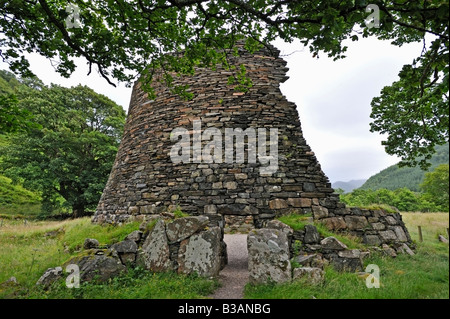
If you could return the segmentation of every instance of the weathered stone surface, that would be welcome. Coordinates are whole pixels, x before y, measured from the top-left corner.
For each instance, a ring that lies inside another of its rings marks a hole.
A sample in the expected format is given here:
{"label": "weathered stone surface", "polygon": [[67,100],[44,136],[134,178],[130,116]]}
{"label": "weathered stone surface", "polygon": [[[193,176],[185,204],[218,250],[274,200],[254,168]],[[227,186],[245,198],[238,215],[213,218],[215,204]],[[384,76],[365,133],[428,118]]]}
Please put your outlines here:
{"label": "weathered stone surface", "polygon": [[323,249],[332,250],[341,250],[348,249],[348,247],[344,244],[334,237],[330,236],[331,237],[324,238],[320,243]]}
{"label": "weathered stone surface", "polygon": [[358,230],[363,229],[368,226],[368,222],[365,216],[356,216],[348,215],[344,217],[344,219],[350,231],[351,230]]}
{"label": "weathered stone surface", "polygon": [[439,241],[444,243],[449,244],[449,240],[443,236],[441,235],[438,236]]}
{"label": "weathered stone surface", "polygon": [[381,239],[384,243],[393,241],[397,240],[397,237],[395,233],[391,230],[386,230],[388,231],[380,231],[379,234]]}
{"label": "weathered stone surface", "polygon": [[44,273],[39,279],[36,284],[37,285],[41,285],[45,288],[49,287],[50,285],[61,278],[62,278],[63,272],[62,267],[58,267],[54,268],[48,268]]}
{"label": "weathered stone surface", "polygon": [[324,271],[319,268],[304,267],[300,268],[295,268],[293,271],[293,280],[305,279],[308,283],[313,285],[317,285],[323,282],[324,280]]}
{"label": "weathered stone surface", "polygon": [[258,229],[251,232],[248,237],[247,240],[249,259],[249,279],[251,283],[266,283],[272,281],[279,283],[291,281],[291,265],[289,261],[289,249],[287,233],[286,232],[274,229]]}
{"label": "weathered stone surface", "polygon": [[270,201],[269,202],[269,208],[272,209],[276,210],[277,209],[282,209],[287,208],[289,207],[287,202],[283,199],[275,199]]}
{"label": "weathered stone surface", "polygon": [[407,242],[408,240],[407,236],[402,227],[400,226],[395,226],[394,229],[394,231],[398,241],[401,242]]}
{"label": "weathered stone surface", "polygon": [[329,211],[328,213],[328,209],[322,206],[312,206],[312,210],[314,219],[317,220],[319,220],[328,217]]}
{"label": "weathered stone surface", "polygon": [[293,232],[293,229],[289,226],[278,220],[272,220],[267,223],[266,228],[280,230],[285,232],[289,235],[287,236],[292,236]]}
{"label": "weathered stone surface", "polygon": [[372,223],[371,225],[374,230],[385,230],[386,228],[386,227],[383,223],[375,222],[376,223]]}
{"label": "weathered stone surface", "polygon": [[377,235],[364,235],[363,239],[363,243],[370,246],[378,246],[383,242],[379,239],[381,238]]}
{"label": "weathered stone surface", "polygon": [[152,271],[161,272],[171,270],[173,266],[170,260],[170,254],[168,241],[165,229],[165,224],[163,219],[159,219],[154,227],[150,232],[145,241],[142,248],[143,250],[142,255],[146,268]]}
{"label": "weathered stone surface", "polygon": [[411,256],[414,256],[415,254],[410,248],[409,246],[404,243],[402,245],[397,248],[397,252],[400,253],[405,253]]}
{"label": "weathered stone surface", "polygon": [[341,217],[331,217],[329,218],[325,218],[320,220],[320,222],[324,224],[329,230],[336,230],[336,231],[345,229],[348,227],[347,226],[343,218]]}
{"label": "weathered stone surface", "polygon": [[304,242],[306,244],[318,244],[320,241],[320,235],[316,227],[312,225],[305,225],[305,229]]}
{"label": "weathered stone surface", "polygon": [[386,216],[385,219],[389,225],[397,225],[398,223],[396,219],[392,216]]}
{"label": "weathered stone surface", "polygon": [[362,261],[360,257],[353,257],[356,255],[352,252],[344,254],[344,255],[348,255],[350,257],[343,257],[339,256],[335,257],[335,256],[331,258],[331,262],[334,268],[338,271],[342,271],[353,272],[360,271],[363,269],[362,265]]}
{"label": "weathered stone surface", "polygon": [[358,249],[353,249],[351,250],[346,250],[340,251],[338,252],[338,256],[344,258],[361,258],[361,251]]}
{"label": "weathered stone surface", "polygon": [[87,250],[88,249],[95,249],[99,247],[99,243],[98,240],[94,239],[86,238],[83,245],[83,248]]}
{"label": "weathered stone surface", "polygon": [[126,270],[126,268],[121,262],[118,258],[110,257],[103,255],[88,255],[90,256],[76,257],[70,260],[67,264],[77,264],[80,270],[80,282],[87,281],[97,280],[103,282],[118,275],[122,272]]}
{"label": "weathered stone surface", "polygon": [[323,268],[326,263],[326,262],[320,255],[316,254],[311,254],[307,255],[300,255],[293,258],[292,261],[304,267],[310,267],[323,269]]}
{"label": "weathered stone surface", "polygon": [[397,257],[396,251],[391,247],[385,244],[383,244],[382,247],[383,250],[386,255],[391,257],[393,258]]}
{"label": "weathered stone surface", "polygon": [[288,198],[288,204],[294,207],[298,208],[302,208],[311,207],[311,199],[307,198]]}
{"label": "weathered stone surface", "polygon": [[127,236],[125,239],[127,240],[131,240],[135,242],[137,244],[141,241],[143,233],[141,231],[135,230],[137,231],[134,231],[128,235]]}
{"label": "weathered stone surface", "polygon": [[178,259],[178,272],[186,274],[196,273],[200,276],[205,277],[217,277],[221,268],[221,231],[219,227],[214,227],[208,230],[192,236],[188,239],[181,242]]}
{"label": "weathered stone surface", "polygon": [[179,218],[168,224],[167,223],[166,229],[167,237],[170,243],[179,242],[189,237],[199,231],[203,229],[208,225],[209,221],[208,217],[202,216],[190,216],[192,217]]}
{"label": "weathered stone surface", "polygon": [[124,241],[114,244],[110,249],[116,251],[121,261],[124,265],[134,264],[136,260],[137,246],[136,242],[132,240],[124,240]]}

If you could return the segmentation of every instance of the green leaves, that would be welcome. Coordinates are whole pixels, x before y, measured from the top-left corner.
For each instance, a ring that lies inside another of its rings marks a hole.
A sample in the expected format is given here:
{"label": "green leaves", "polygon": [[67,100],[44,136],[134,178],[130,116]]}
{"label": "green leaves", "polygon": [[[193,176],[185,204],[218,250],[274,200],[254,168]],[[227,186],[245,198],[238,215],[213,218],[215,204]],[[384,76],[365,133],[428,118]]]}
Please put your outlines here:
{"label": "green leaves", "polygon": [[434,171],[425,174],[425,178],[423,183],[421,184],[421,188],[429,201],[435,204],[443,211],[449,211],[449,164],[443,164],[437,167],[436,167]]}
{"label": "green leaves", "polygon": [[380,96],[373,99],[371,104],[372,108],[371,118],[375,120],[371,124],[371,131],[389,135],[383,143],[388,154],[397,155],[403,159],[400,165],[408,165],[413,166],[419,164],[424,170],[430,166],[429,160],[433,154],[436,145],[442,145],[449,141],[449,117],[448,94],[448,51],[438,38],[432,44],[430,50],[417,59],[413,65],[405,65],[399,74],[400,79],[382,90]]}
{"label": "green leaves", "polygon": [[[95,68],[112,86],[117,81],[130,84],[139,78],[150,98],[154,97],[153,81],[163,81],[176,93],[188,99],[192,98],[186,87],[173,87],[173,76],[193,74],[195,67],[215,68],[219,65],[230,68],[227,58],[237,53],[233,48],[237,41],[246,39],[246,49],[251,52],[277,38],[290,42],[296,39],[308,46],[314,57],[326,54],[335,60],[345,57],[346,47],[341,44],[347,39],[356,41],[361,37],[375,36],[399,46],[408,43],[428,40],[431,36],[432,46],[424,45],[424,50],[415,63],[404,67],[399,80],[384,89],[380,96],[372,101],[372,131],[388,134],[385,143],[387,153],[402,156],[403,164],[414,165],[417,155],[426,157],[420,164],[425,169],[431,151],[435,145],[448,142],[448,91],[449,0],[386,1],[320,0],[316,1],[226,0],[152,1],[148,0],[92,1],[77,0],[72,3],[78,6],[80,27],[67,29],[66,22],[70,15],[65,9],[69,2],[60,0],[44,1],[0,1],[0,31],[4,36],[0,41],[0,56],[13,71],[26,77],[33,73],[22,52],[37,52],[43,56],[58,60],[57,71],[66,78],[75,70],[74,57],[82,57],[87,60],[89,73]],[[233,84],[243,90],[251,85],[237,65],[233,70]],[[366,10],[369,3],[377,7],[370,12],[379,16],[380,27],[367,27],[365,20],[369,14]],[[163,78],[153,78],[157,70],[163,70]]]}
{"label": "green leaves", "polygon": [[50,87],[43,86],[39,90],[23,85],[17,92],[16,108],[21,112],[32,115],[34,120],[38,125],[24,133],[10,136],[11,143],[1,150],[2,161],[1,165],[6,175],[23,180],[24,186],[41,192],[43,200],[43,208],[50,212],[61,205],[61,197],[65,206],[81,214],[86,209],[93,209],[98,202],[112,166],[123,131],[125,119],[125,113],[122,108],[104,96],[96,93],[90,88],[82,86],[67,88],[54,85]]}

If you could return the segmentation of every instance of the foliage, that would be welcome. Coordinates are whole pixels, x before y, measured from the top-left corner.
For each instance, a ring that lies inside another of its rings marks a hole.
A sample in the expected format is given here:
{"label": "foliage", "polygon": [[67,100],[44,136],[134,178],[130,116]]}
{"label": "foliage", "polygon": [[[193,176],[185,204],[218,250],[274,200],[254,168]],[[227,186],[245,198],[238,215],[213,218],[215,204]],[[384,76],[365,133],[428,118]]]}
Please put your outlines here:
{"label": "foliage", "polygon": [[[426,171],[421,170],[419,166],[413,167],[399,167],[399,165],[393,165],[370,177],[360,188],[365,190],[370,189],[374,190],[382,188],[393,190],[406,187],[413,191],[418,192],[420,191],[420,184],[423,182]],[[441,164],[449,163],[449,145],[448,143],[444,145],[436,147],[435,152],[430,160],[431,166],[428,171],[430,171]]]}
{"label": "foliage", "polygon": [[18,133],[10,136],[10,143],[0,149],[1,165],[5,174],[16,182],[22,182],[25,187],[39,191],[42,195],[44,211],[49,212],[63,204],[72,210],[75,216],[84,213],[85,209],[93,208],[98,202],[114,160],[122,133],[125,120],[125,113],[123,109],[105,96],[96,93],[91,89],[85,86],[66,88],[56,85],[46,86],[36,77],[17,89],[18,108],[33,115],[33,120],[40,127],[35,127],[27,132]]}
{"label": "foliage", "polygon": [[[236,42],[245,38],[245,49],[251,52],[279,37],[288,43],[298,39],[309,48],[315,58],[323,52],[334,59],[344,58],[347,47],[342,44],[347,38],[356,41],[361,37],[375,36],[380,39],[391,40],[394,45],[401,46],[406,43],[425,41],[431,36],[431,42],[410,65],[405,65],[399,74],[400,80],[383,89],[380,96],[372,100],[372,131],[389,134],[384,143],[389,154],[396,154],[402,157],[402,164],[415,164],[417,156],[423,156],[419,163],[425,168],[435,146],[448,142],[448,47],[449,3],[444,0],[397,1],[331,0],[310,1],[234,0],[196,0],[150,1],[146,0],[108,1],[74,1],[77,10],[69,8],[66,0],[1,1],[0,40],[1,56],[13,71],[25,76],[31,75],[29,62],[21,52],[37,52],[53,61],[57,72],[67,77],[76,69],[74,58],[82,57],[87,61],[90,74],[93,66],[113,86],[113,79],[130,83],[142,76],[143,87],[154,95],[151,84],[154,79],[173,87],[174,74],[193,74],[195,66],[215,68],[219,65],[234,71],[230,83],[238,83],[242,90],[252,85],[246,78],[244,69],[230,65],[230,57],[240,53],[233,48]],[[379,9],[379,25],[367,24],[369,3]],[[173,91],[188,98],[193,97],[184,87],[174,87]]]}
{"label": "foliage", "polygon": [[449,58],[448,51],[448,36],[447,39],[438,38],[433,41],[430,48],[410,65],[405,65],[398,75],[400,79],[391,85],[383,88],[380,96],[373,99],[371,116],[374,120],[371,124],[371,131],[389,135],[383,143],[388,154],[400,156],[402,160],[399,165],[415,166],[419,164],[422,169],[427,169],[431,165],[429,161],[434,152],[435,147],[449,142],[449,106],[448,96],[449,92],[448,65]]}
{"label": "foliage", "polygon": [[380,288],[368,289],[365,284],[365,277],[359,277],[357,273],[338,273],[331,266],[325,267],[325,280],[323,284],[316,286],[300,281],[284,284],[254,285],[246,284],[244,297],[251,299],[378,299],[449,299],[449,264],[448,260],[449,252],[449,246],[437,240],[437,234],[444,234],[449,222],[449,215],[445,213],[402,213],[403,220],[410,231],[413,240],[418,240],[417,225],[421,225],[424,232],[424,242],[417,242],[416,256],[400,255],[395,259],[372,252],[369,258],[364,260],[364,266],[375,263],[380,269]]}
{"label": "foliage", "polygon": [[424,181],[421,185],[424,195],[430,201],[434,203],[441,208],[442,211],[449,211],[449,164],[443,164],[435,168],[433,172],[426,173]]}
{"label": "foliage", "polygon": [[385,205],[393,207],[403,212],[414,211],[421,211],[426,212],[435,211],[444,211],[443,207],[435,204],[429,197],[422,194],[413,192],[407,188],[402,188],[393,191],[385,189],[369,190],[357,189],[350,193],[340,195],[340,200],[349,206],[353,206],[369,208],[374,205]]}
{"label": "foliage", "polygon": [[13,185],[11,179],[0,175],[0,218],[3,218],[9,216],[21,214],[27,215],[29,219],[32,215],[36,216],[39,214],[41,206],[40,201],[41,199],[39,195],[33,192],[26,189],[19,185]]}

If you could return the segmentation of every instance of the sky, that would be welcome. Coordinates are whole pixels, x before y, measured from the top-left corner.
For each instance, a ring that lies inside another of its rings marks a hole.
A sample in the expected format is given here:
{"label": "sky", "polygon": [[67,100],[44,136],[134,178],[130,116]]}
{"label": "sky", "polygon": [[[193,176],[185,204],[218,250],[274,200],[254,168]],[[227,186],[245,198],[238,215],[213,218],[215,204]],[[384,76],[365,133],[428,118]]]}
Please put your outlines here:
{"label": "sky", "polygon": [[[296,103],[302,125],[304,137],[321,164],[323,170],[332,182],[359,179],[366,179],[391,165],[395,164],[400,160],[396,157],[387,155],[381,143],[384,137],[369,131],[370,115],[371,110],[370,103],[373,97],[378,96],[382,88],[398,79],[398,74],[404,64],[410,63],[421,53],[423,43],[416,43],[396,47],[385,41],[381,41],[374,38],[368,38],[353,42],[348,42],[347,58],[335,61],[323,54],[316,58],[298,42],[287,44],[280,40],[273,43],[279,49],[287,62],[289,80],[281,85],[281,91],[289,101]],[[94,71],[87,77],[88,66],[82,59],[76,60],[77,68],[69,79],[63,78],[56,73],[49,61],[36,54],[29,56],[32,71],[46,84],[54,83],[68,87],[80,84],[89,86],[97,92],[105,95],[127,110],[132,90],[121,83],[115,88],[109,84]],[[0,63],[0,69],[8,69],[4,63]]]}

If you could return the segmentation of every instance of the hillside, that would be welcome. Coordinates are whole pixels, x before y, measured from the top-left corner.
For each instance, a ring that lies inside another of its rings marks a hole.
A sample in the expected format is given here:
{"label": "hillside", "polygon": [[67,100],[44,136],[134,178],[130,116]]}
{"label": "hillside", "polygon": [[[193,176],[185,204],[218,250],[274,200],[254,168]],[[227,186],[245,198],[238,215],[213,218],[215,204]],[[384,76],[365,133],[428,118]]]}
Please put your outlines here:
{"label": "hillside", "polygon": [[[397,165],[393,165],[370,177],[359,189],[370,189],[374,190],[382,188],[393,190],[405,187],[413,191],[420,191],[419,186],[423,181],[426,171],[422,171],[419,167],[400,167]],[[432,165],[429,171],[431,171],[440,164],[449,163],[449,143],[436,147],[436,151],[431,160]]]}
{"label": "hillside", "polygon": [[332,187],[335,189],[343,189],[345,193],[351,192],[353,190],[362,186],[366,181],[366,179],[360,179],[358,180],[351,180],[346,182],[342,181],[339,181],[332,183]]}

